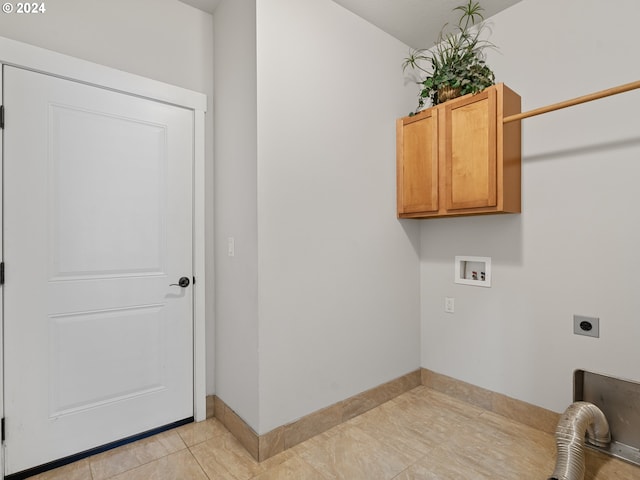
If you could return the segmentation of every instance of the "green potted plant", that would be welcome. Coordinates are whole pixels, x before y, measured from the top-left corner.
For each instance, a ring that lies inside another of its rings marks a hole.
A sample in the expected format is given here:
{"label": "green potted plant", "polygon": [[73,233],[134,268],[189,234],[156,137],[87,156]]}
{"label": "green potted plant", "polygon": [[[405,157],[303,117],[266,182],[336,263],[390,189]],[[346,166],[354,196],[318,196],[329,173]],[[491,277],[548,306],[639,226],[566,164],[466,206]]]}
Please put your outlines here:
{"label": "green potted plant", "polygon": [[485,64],[484,48],[494,48],[493,44],[481,38],[485,25],[476,25],[484,20],[482,13],[483,9],[478,1],[468,0],[468,2],[453,9],[462,12],[459,21],[451,31],[446,30],[448,24],[444,25],[438,37],[436,45],[431,49],[413,49],[403,63],[403,72],[409,67],[427,76],[417,82],[421,87],[419,94],[418,106],[413,115],[424,107],[426,98],[430,100],[433,106],[453,98],[470,93],[476,93],[495,83],[494,72]]}

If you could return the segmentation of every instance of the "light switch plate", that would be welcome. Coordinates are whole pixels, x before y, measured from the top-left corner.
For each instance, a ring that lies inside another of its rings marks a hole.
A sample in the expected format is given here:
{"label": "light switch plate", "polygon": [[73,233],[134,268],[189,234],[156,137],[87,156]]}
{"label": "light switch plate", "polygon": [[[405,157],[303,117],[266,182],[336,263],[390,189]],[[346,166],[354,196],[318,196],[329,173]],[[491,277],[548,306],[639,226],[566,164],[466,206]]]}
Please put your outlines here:
{"label": "light switch plate", "polygon": [[445,297],[445,312],[448,313],[454,313],[455,311],[455,298],[451,297]]}

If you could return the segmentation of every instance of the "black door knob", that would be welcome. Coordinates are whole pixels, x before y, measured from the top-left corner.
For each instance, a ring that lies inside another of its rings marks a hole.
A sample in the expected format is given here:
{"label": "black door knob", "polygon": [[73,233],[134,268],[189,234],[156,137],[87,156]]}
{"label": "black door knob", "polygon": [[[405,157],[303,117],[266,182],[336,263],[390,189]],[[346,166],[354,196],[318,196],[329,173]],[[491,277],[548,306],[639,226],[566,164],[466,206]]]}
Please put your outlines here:
{"label": "black door knob", "polygon": [[170,284],[170,286],[179,286],[183,288],[185,288],[189,286],[190,284],[190,279],[187,277],[181,277],[178,282],[177,284]]}

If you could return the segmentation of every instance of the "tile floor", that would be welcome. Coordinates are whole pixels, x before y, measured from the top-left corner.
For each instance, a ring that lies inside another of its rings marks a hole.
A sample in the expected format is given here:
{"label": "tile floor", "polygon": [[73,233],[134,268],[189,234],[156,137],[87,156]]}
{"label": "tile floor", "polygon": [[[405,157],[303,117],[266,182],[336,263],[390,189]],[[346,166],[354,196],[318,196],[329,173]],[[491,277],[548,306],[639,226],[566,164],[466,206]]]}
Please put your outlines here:
{"label": "tile floor", "polygon": [[[555,445],[553,436],[476,407],[425,387],[420,386],[374,409],[259,464],[243,448],[227,430],[215,419],[185,426],[78,462],[34,477],[38,480],[329,480],[335,479],[356,480],[463,480],[467,479],[546,480],[552,472],[555,464]],[[588,450],[586,480],[640,480],[640,468]]]}

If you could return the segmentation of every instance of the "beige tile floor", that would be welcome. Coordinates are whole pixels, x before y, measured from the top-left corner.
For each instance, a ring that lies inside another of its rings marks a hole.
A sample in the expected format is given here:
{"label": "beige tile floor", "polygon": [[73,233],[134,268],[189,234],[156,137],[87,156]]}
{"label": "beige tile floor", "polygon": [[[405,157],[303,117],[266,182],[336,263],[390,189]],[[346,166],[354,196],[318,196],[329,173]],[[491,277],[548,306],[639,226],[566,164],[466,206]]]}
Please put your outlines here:
{"label": "beige tile floor", "polygon": [[[427,388],[420,386],[370,411],[259,464],[243,448],[216,419],[184,426],[34,477],[40,480],[313,480],[454,480],[490,479],[547,480],[555,465],[555,445],[553,435],[547,434]],[[640,468],[587,450],[587,472],[584,480],[640,480]]]}

